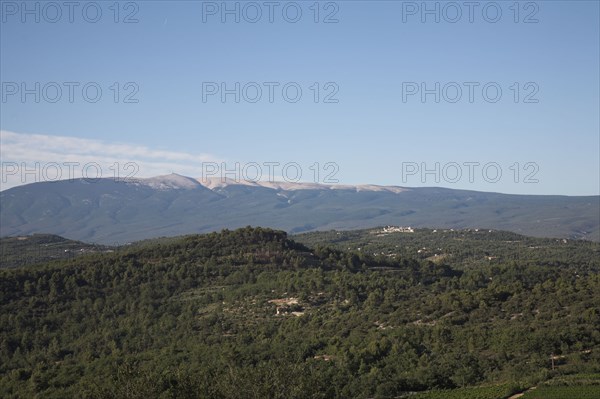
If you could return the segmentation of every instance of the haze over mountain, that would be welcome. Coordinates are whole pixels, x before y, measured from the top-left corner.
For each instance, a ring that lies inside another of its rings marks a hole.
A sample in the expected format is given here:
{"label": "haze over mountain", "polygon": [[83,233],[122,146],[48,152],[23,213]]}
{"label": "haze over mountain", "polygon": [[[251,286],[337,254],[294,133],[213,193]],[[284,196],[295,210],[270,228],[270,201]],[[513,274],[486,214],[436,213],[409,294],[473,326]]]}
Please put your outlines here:
{"label": "haze over mountain", "polygon": [[318,230],[363,228],[388,225],[441,228],[473,228],[500,229],[540,237],[580,238],[600,241],[600,196],[575,197],[561,196],[517,195],[438,188],[412,188],[393,186],[359,185],[330,185],[307,183],[237,181],[216,179],[203,180],[172,174],[152,178],[121,181],[102,179],[91,181],[81,179],[35,183],[0,191],[0,235],[8,236],[44,233],[58,234],[71,239],[108,244],[123,243],[147,238],[205,232],[251,225],[259,225],[282,229],[294,233]]}

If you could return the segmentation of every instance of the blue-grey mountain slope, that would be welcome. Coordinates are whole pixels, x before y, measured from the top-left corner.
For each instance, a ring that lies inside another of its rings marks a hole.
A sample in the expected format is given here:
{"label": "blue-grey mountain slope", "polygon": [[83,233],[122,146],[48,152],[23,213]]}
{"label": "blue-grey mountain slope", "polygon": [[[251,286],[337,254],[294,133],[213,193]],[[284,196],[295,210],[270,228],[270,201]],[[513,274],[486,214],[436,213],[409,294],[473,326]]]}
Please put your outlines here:
{"label": "blue-grey mountain slope", "polygon": [[0,191],[0,235],[9,236],[39,233],[57,234],[71,239],[106,244],[124,243],[147,238],[205,232],[250,225],[257,225],[286,230],[292,233],[317,230],[365,228],[386,225],[443,228],[481,228],[506,230],[533,236],[600,240],[600,196],[581,197],[516,195],[437,188],[412,188],[369,186],[328,186],[312,184],[255,184],[249,183],[201,184],[198,180],[178,175],[170,175],[153,178],[124,181],[101,179],[92,182],[81,179],[66,181],[36,183]]}

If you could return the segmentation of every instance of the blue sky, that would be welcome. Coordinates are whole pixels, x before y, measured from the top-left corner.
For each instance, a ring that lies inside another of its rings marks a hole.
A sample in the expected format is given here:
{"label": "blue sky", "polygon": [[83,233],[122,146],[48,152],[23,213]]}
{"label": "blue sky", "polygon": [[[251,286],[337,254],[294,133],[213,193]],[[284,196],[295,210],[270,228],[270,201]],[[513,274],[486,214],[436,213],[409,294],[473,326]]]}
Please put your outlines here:
{"label": "blue sky", "polygon": [[[426,8],[439,11],[439,23],[433,14],[423,14],[422,2],[384,1],[339,1],[318,3],[319,15],[315,16],[315,1],[273,2],[273,22],[269,22],[269,9],[264,2],[227,2],[227,8],[239,7],[239,23],[233,14],[222,15],[224,2],[182,1],[149,1],[121,2],[117,16],[112,2],[78,2],[70,23],[68,9],[59,2],[61,17],[44,2],[26,2],[32,11],[39,6],[39,23],[35,14],[22,14],[22,2],[2,2],[0,34],[2,165],[28,163],[99,162],[108,177],[107,164],[135,162],[138,177],[175,172],[200,178],[203,163],[212,162],[233,169],[235,164],[298,163],[304,181],[324,181],[324,165],[330,161],[340,167],[333,177],[346,184],[432,186],[528,194],[596,195],[600,194],[599,43],[600,10],[598,1],[548,1],[526,2],[476,2],[470,23],[466,2],[427,2]],[[235,102],[234,95],[207,94],[207,88],[234,88],[239,81],[240,102]],[[3,175],[3,189],[19,183],[13,167],[10,178]],[[421,86],[434,91],[439,82],[439,103],[433,93],[421,98]],[[22,84],[40,94],[21,96]],[[96,86],[103,90],[98,102],[91,102]],[[65,82],[75,82],[72,103]],[[85,98],[81,88],[88,83],[93,93]],[[52,82],[63,88],[57,102]],[[254,103],[256,84],[262,89],[262,97]],[[297,102],[292,102],[296,87],[303,91]],[[268,100],[268,84],[274,88],[273,103]],[[96,23],[91,23],[98,8],[103,12]],[[317,180],[313,174],[316,161],[321,171]],[[281,89],[287,84],[291,88],[286,98]],[[462,89],[462,97],[456,101],[456,86]],[[263,15],[253,24],[257,8]],[[136,103],[123,102],[128,93]],[[138,22],[123,23],[126,15]],[[469,87],[473,87],[473,102],[469,101]],[[503,91],[494,103],[496,88]],[[303,14],[292,24],[299,8]]]}

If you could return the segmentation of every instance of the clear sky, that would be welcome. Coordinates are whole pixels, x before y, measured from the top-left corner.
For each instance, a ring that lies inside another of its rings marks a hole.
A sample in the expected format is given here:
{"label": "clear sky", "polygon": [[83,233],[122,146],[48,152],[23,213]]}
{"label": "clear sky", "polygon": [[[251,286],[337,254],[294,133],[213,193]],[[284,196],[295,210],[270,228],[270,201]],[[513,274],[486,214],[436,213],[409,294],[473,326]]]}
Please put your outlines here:
{"label": "clear sky", "polygon": [[[304,181],[413,186],[432,186],[526,194],[596,195],[600,194],[599,43],[600,10],[598,1],[470,2],[342,1],[279,1],[237,2],[171,1],[95,2],[14,2],[2,0],[0,35],[2,162],[2,188],[55,176],[50,164],[64,168],[64,162],[99,163],[105,178],[115,173],[108,167],[118,161],[121,175],[149,176],[174,172],[195,177],[215,172],[213,167],[233,169],[240,162],[241,177],[256,177],[255,163],[261,165],[263,180],[269,177],[265,163],[272,163],[275,176],[293,180],[299,166]],[[41,164],[39,171],[24,175],[22,162]],[[138,165],[127,171],[122,166],[128,162]],[[282,165],[296,163],[293,173]]]}

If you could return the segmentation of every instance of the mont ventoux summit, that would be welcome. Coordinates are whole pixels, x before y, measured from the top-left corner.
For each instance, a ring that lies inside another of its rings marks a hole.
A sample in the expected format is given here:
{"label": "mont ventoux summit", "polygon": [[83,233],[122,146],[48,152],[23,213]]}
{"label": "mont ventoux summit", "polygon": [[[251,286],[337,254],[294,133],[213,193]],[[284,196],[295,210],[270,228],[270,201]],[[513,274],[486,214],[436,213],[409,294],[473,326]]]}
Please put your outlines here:
{"label": "mont ventoux summit", "polygon": [[438,228],[472,228],[506,230],[530,236],[585,239],[600,241],[600,196],[585,196],[513,195],[442,188],[410,188],[394,186],[359,185],[331,185],[303,183],[236,181],[214,178],[201,180],[174,174],[150,178],[121,180],[101,179],[92,182],[82,179],[35,183],[0,191],[1,236],[25,235],[40,232],[60,235],[71,239],[104,244],[120,244],[148,238],[206,232],[251,225],[271,227],[294,233],[335,229],[341,230],[393,225]]}

